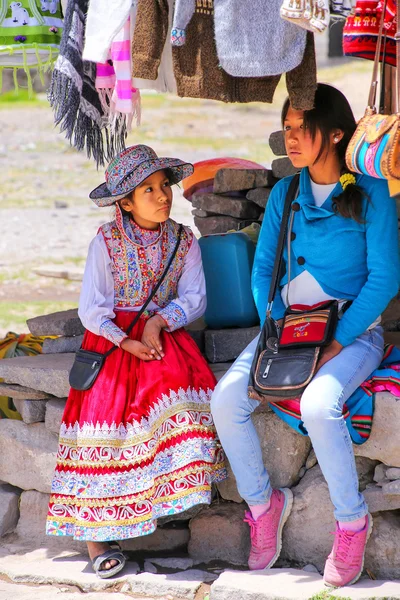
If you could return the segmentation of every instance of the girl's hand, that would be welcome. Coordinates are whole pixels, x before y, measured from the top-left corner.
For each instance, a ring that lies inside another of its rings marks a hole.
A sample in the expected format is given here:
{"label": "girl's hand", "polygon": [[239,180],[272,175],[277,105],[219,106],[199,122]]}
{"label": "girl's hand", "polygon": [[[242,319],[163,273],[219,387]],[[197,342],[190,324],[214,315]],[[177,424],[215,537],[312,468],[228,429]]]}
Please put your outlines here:
{"label": "girl's hand", "polygon": [[155,358],[155,351],[149,348],[142,343],[136,340],[132,340],[127,338],[121,342],[120,347],[124,350],[130,353],[135,356],[141,360],[148,361],[153,361]]}
{"label": "girl's hand", "polygon": [[143,332],[141,342],[147,347],[153,351],[156,359],[161,360],[165,355],[163,351],[161,342],[160,337],[161,330],[165,327],[165,322],[159,315],[155,315],[147,321]]}
{"label": "girl's hand", "polygon": [[340,353],[343,347],[340,343],[334,340],[328,346],[323,349],[318,362],[317,366],[316,373],[320,370],[321,367]]}

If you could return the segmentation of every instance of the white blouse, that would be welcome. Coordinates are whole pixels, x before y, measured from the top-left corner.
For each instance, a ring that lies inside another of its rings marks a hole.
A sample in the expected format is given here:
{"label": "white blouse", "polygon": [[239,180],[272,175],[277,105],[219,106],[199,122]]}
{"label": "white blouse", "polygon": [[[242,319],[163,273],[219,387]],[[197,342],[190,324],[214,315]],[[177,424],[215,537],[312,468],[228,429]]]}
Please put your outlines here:
{"label": "white blouse", "polygon": [[[100,231],[90,244],[82,284],[78,313],[84,327],[95,334],[104,336],[118,346],[127,335],[112,322],[118,310],[138,311],[144,304],[136,305],[133,301],[131,306],[127,306],[121,309],[114,306],[115,293],[112,261],[103,235]],[[177,286],[177,297],[162,308],[151,300],[146,310],[153,311],[162,317],[167,324],[167,331],[173,331],[188,324],[204,314],[206,307],[206,288],[199,244],[191,232],[185,228],[189,232],[192,239],[190,247],[185,257],[182,271]],[[148,256],[148,261],[156,260],[154,248],[161,257],[161,242],[160,238],[147,250],[147,245],[143,245]],[[135,225],[135,234],[140,229]]]}

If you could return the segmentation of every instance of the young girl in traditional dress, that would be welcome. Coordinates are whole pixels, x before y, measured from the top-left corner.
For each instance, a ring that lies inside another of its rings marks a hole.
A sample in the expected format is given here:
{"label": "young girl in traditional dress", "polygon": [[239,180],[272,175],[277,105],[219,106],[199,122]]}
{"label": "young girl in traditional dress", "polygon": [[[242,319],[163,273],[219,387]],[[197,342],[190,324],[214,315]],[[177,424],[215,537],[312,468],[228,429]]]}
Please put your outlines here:
{"label": "young girl in traditional dress", "polygon": [[182,228],[178,250],[162,284],[129,336],[125,332],[162,275],[175,248],[179,232],[179,225],[169,217],[172,201],[171,185],[192,174],[193,166],[178,159],[159,158],[150,147],[139,145],[127,149],[114,159],[106,171],[106,181],[89,195],[98,206],[116,206],[115,220],[103,225],[90,245],[79,304],[79,315],[86,330],[83,342],[83,349],[104,353],[115,345],[119,348],[107,358],[93,386],[87,391],[70,390],[61,428],[56,470],[53,481],[47,523],[47,534],[72,537],[86,542],[95,572],[103,578],[112,576],[123,568],[126,559],[119,548],[107,543],[153,533],[157,518],[182,512],[197,504],[211,503],[211,483],[225,478],[222,452],[210,414],[210,397],[215,385],[215,378],[184,326],[203,315],[206,305],[204,276],[198,242],[189,228]]}
{"label": "young girl in traditional dress", "polygon": [[[326,561],[324,579],[327,584],[336,587],[354,583],[362,572],[366,544],[372,528],[372,518],[359,487],[352,442],[343,415],[344,403],[381,363],[383,352],[383,337],[379,317],[399,288],[398,226],[395,201],[389,197],[387,181],[348,173],[345,164],[345,151],[356,128],[356,122],[346,98],[332,86],[319,84],[316,94],[314,110],[304,112],[293,109],[287,100],[283,109],[282,119],[287,153],[294,166],[301,170],[298,196],[295,201],[291,245],[291,283],[288,291],[287,248],[284,252],[285,272],[273,305],[272,316],[278,323],[283,316],[289,291],[289,304],[311,305],[334,298],[339,300],[342,307],[346,299],[353,302],[339,320],[332,343],[323,350],[317,373],[302,395],[300,406],[302,419],[310,437],[322,472],[327,482],[337,524],[332,552]],[[251,529],[252,546],[249,561],[249,569],[264,569],[272,566],[278,558],[282,543],[282,530],[291,510],[293,498],[291,489],[273,490],[262,457],[260,443],[250,416],[259,403],[247,395],[248,377],[257,343],[257,337],[245,350],[217,386],[212,399],[212,412],[219,436],[237,481],[239,492],[251,509],[245,518]],[[274,187],[269,199],[256,252],[253,271],[253,293],[261,321],[265,319],[269,290],[285,199],[292,178],[285,178]]]}

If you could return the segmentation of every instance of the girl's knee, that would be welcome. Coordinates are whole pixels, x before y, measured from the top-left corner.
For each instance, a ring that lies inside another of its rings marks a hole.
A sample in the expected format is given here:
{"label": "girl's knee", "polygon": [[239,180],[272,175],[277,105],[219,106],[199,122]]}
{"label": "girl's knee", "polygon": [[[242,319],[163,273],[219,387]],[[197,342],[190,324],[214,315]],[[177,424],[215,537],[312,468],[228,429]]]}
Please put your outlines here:
{"label": "girl's knee", "polygon": [[316,394],[311,390],[306,389],[301,399],[300,405],[301,417],[307,428],[307,423],[318,422],[329,419],[336,418],[341,414],[337,407],[338,403],[336,398],[332,398],[325,392],[321,392]]}

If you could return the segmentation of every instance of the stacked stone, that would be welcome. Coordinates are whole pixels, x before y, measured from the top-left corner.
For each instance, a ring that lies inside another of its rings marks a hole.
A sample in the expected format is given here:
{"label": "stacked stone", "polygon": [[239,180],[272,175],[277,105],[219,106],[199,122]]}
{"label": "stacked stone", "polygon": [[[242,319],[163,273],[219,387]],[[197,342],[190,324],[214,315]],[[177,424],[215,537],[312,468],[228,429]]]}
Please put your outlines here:
{"label": "stacked stone", "polygon": [[[0,385],[0,394],[10,395],[17,403],[24,421],[0,420],[0,481],[4,482],[0,487],[0,534],[5,543],[15,542],[37,548],[41,546],[83,551],[84,546],[68,538],[56,539],[45,537],[44,528],[51,483],[57,453],[57,437],[69,388],[68,375],[74,359],[74,352],[58,352],[57,345],[55,353],[0,361],[0,376],[8,382]],[[278,418],[266,404],[255,412],[253,419],[261,441],[263,457],[274,487],[290,487],[294,495],[293,511],[285,527],[281,565],[315,565],[320,571],[333,542],[329,533],[334,529],[333,515],[327,487],[308,438],[299,435]],[[366,566],[376,577],[400,578],[400,454],[397,423],[400,419],[400,401],[389,393],[378,393],[376,397],[376,406],[371,437],[366,443],[355,448],[360,484],[374,518],[375,527],[367,549]],[[197,507],[192,513],[161,520],[155,534],[123,542],[126,550],[187,552],[194,564],[219,560],[232,565],[246,566],[250,543],[248,527],[242,522],[246,507],[237,490],[235,479],[228,465],[229,478],[218,485],[220,499],[207,508]],[[218,379],[227,371],[232,361],[256,334],[257,328],[211,331],[198,322],[195,329],[199,344],[213,362],[210,366]],[[58,334],[62,344],[82,333],[75,310],[30,320],[29,328],[37,334]]]}
{"label": "stacked stone", "polygon": [[272,187],[280,179],[296,172],[288,158],[284,157],[286,153],[284,145],[282,131],[272,133],[269,142],[272,150],[276,156],[283,157],[274,160],[270,169],[222,169],[217,172],[214,180],[213,193],[194,194],[192,198],[194,221],[201,234],[206,235],[218,233],[224,233],[230,230],[239,230],[253,223],[261,223]]}

